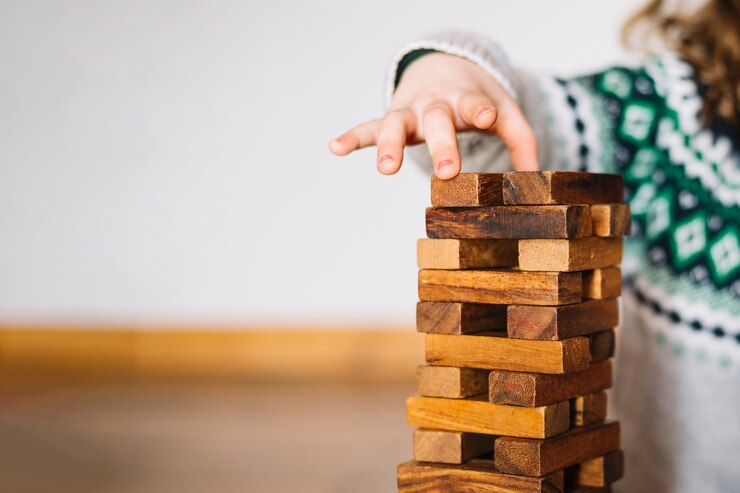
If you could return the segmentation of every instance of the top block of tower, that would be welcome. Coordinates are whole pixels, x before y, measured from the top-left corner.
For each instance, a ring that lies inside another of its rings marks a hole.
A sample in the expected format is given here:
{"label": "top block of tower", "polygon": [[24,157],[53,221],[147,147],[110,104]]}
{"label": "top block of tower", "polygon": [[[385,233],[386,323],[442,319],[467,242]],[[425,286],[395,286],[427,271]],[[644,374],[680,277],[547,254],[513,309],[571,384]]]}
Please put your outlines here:
{"label": "top block of tower", "polygon": [[620,175],[559,171],[532,171],[526,172],[492,173],[463,173],[450,180],[443,180],[433,177],[431,191],[433,207],[466,207],[510,205],[605,204],[623,203],[623,180]]}

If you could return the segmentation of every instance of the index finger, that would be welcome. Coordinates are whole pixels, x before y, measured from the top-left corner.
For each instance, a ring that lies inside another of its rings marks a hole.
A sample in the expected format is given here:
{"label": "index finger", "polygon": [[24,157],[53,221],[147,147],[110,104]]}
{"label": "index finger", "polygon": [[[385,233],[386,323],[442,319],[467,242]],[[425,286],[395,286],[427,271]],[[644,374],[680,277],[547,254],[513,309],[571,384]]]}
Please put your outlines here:
{"label": "index finger", "polygon": [[376,119],[361,124],[351,129],[342,135],[330,141],[329,146],[330,151],[336,155],[340,156],[344,156],[356,150],[377,144],[377,136],[381,121],[380,119]]}

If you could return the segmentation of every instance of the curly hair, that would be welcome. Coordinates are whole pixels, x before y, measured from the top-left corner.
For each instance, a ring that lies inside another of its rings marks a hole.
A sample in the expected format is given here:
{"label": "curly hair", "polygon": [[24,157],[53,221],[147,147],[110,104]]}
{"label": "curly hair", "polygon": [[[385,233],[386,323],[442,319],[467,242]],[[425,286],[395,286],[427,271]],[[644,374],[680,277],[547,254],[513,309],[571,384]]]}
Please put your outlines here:
{"label": "curly hair", "polygon": [[682,12],[666,7],[664,0],[652,0],[625,23],[621,37],[627,47],[645,49],[655,34],[664,45],[675,52],[693,66],[699,79],[706,87],[703,99],[702,117],[706,125],[712,125],[718,117],[727,122],[736,129],[740,131],[740,0],[710,0],[693,12]]}

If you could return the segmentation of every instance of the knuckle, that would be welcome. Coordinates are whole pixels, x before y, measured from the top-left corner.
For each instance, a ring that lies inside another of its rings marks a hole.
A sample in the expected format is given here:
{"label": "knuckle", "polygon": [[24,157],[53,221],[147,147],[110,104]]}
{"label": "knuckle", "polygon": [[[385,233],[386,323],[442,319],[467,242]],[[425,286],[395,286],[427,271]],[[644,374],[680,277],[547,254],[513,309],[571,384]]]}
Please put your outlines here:
{"label": "knuckle", "polygon": [[445,103],[441,102],[437,102],[431,104],[425,109],[424,114],[425,117],[434,117],[438,118],[442,117],[449,118],[450,114],[449,106]]}

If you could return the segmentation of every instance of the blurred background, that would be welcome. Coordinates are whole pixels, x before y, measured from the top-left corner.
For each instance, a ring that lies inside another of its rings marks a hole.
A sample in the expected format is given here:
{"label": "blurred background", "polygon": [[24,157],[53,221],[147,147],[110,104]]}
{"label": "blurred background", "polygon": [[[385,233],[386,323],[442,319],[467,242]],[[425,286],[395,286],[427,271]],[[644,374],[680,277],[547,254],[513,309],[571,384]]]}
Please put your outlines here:
{"label": "blurred background", "polygon": [[337,159],[327,151],[328,141],[356,123],[382,115],[386,72],[393,55],[405,43],[431,31],[453,28],[480,32],[500,41],[514,63],[540,72],[571,75],[630,60],[617,41],[620,24],[642,1],[470,1],[457,5],[439,1],[316,2],[0,0],[0,439],[0,475],[9,491],[144,491],[377,492],[395,489],[395,465],[411,457],[411,429],[405,425],[404,397],[414,391],[414,368],[422,359],[422,337],[414,333],[416,290],[415,241],[424,235],[424,209],[428,203],[428,177],[408,162],[395,178],[376,173],[374,149]]}

